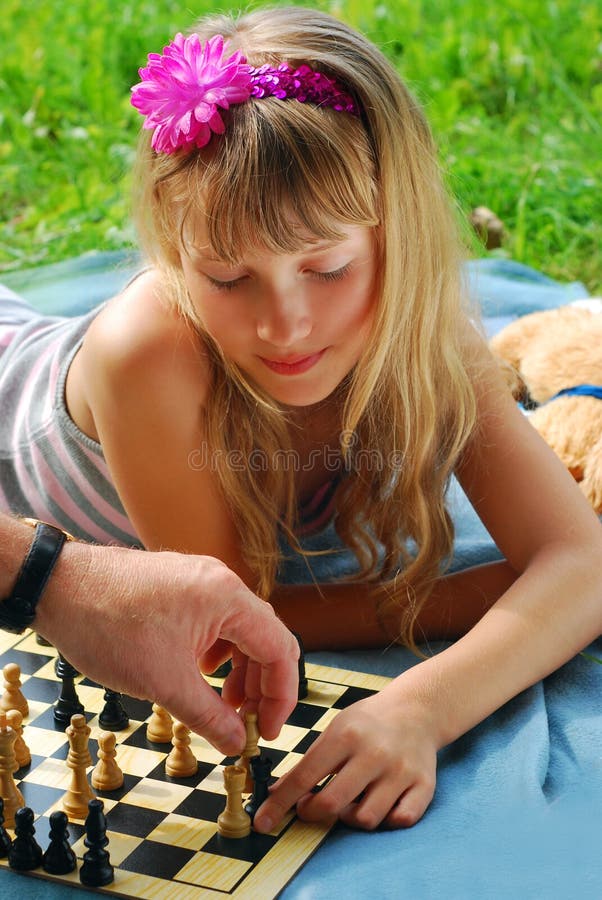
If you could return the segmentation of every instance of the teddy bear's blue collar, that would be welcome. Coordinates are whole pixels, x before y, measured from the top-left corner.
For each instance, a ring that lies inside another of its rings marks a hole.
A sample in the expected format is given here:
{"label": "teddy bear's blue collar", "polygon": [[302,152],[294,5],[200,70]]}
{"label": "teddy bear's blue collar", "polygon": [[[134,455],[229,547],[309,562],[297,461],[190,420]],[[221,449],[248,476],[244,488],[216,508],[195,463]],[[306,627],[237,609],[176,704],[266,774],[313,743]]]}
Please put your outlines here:
{"label": "teddy bear's blue collar", "polygon": [[602,386],[598,386],[589,384],[582,384],[569,388],[563,389],[553,396],[548,402],[550,402],[561,396],[590,396],[602,400]]}

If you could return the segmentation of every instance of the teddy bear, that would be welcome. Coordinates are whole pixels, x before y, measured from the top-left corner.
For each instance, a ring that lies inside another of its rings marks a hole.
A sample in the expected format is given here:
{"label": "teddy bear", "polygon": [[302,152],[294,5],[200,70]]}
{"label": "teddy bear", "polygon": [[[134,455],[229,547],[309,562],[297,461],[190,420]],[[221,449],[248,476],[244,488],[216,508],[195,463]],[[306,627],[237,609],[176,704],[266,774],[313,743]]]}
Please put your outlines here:
{"label": "teddy bear", "polygon": [[602,514],[602,300],[587,300],[549,310],[531,313],[513,321],[490,340],[490,346],[495,356],[510,366],[503,366],[513,394],[530,413],[530,421],[567,467],[598,514]]}

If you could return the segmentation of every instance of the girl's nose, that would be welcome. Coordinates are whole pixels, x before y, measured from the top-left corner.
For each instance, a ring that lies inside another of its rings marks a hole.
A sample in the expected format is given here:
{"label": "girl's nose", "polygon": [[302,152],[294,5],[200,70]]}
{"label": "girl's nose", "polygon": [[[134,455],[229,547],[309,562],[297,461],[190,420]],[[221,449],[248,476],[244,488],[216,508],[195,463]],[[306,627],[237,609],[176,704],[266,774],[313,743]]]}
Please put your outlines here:
{"label": "girl's nose", "polygon": [[301,297],[290,294],[285,298],[271,297],[265,306],[257,320],[257,334],[260,339],[276,347],[289,348],[299,344],[309,335],[312,329],[312,320],[308,308]]}

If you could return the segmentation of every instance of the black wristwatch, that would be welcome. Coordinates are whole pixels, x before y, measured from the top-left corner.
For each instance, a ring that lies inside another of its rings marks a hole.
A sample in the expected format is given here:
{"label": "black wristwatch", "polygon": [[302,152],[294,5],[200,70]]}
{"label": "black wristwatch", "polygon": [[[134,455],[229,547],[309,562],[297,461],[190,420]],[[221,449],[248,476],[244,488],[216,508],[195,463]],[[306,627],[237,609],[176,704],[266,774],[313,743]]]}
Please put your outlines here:
{"label": "black wristwatch", "polygon": [[20,520],[36,529],[34,539],[23,563],[11,594],[0,602],[0,628],[20,635],[25,629],[32,626],[35,618],[36,608],[66,540],[76,540],[66,532],[55,526],[35,519],[25,518]]}

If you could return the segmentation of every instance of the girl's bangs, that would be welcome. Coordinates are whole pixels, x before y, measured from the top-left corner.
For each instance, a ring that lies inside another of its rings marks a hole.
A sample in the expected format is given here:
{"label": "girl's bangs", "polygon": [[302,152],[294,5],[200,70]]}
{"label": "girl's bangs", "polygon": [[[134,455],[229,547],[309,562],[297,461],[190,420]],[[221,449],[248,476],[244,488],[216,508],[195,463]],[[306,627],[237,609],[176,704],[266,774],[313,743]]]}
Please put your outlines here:
{"label": "girl's bangs", "polygon": [[297,252],[312,241],[344,239],[341,226],[352,225],[374,226],[378,224],[376,187],[367,139],[360,123],[345,113],[317,109],[301,103],[263,100],[255,104],[249,103],[231,109],[225,135],[220,135],[208,152],[197,154],[187,169],[185,182],[179,191],[180,232],[189,236],[200,211],[204,214],[203,230],[216,257],[235,264],[252,248],[264,248],[273,253]]}

